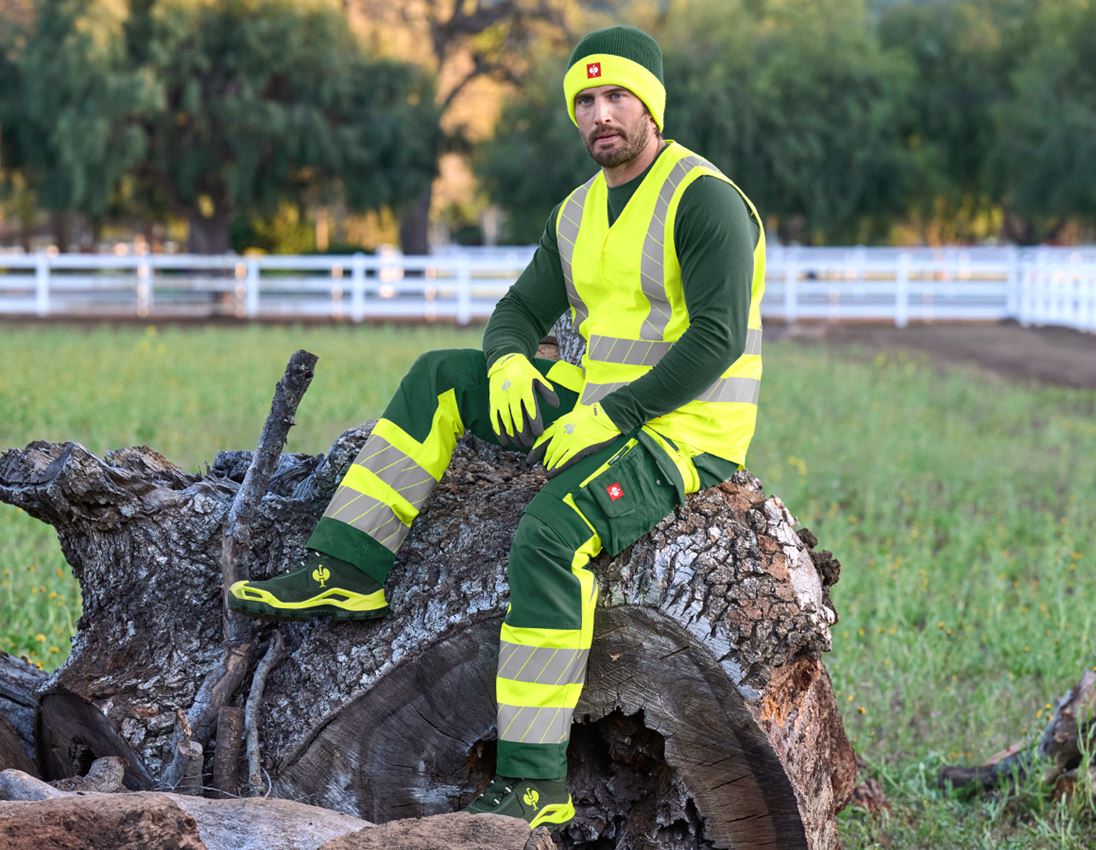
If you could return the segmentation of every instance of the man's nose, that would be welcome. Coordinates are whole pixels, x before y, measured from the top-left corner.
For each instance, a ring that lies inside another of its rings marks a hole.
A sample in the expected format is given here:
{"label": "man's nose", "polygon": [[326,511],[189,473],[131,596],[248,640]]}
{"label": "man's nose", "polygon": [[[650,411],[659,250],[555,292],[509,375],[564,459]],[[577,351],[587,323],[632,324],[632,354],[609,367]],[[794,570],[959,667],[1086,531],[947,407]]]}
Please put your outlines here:
{"label": "man's nose", "polygon": [[608,120],[610,112],[608,100],[600,98],[595,98],[593,106],[594,118],[595,123],[603,123]]}

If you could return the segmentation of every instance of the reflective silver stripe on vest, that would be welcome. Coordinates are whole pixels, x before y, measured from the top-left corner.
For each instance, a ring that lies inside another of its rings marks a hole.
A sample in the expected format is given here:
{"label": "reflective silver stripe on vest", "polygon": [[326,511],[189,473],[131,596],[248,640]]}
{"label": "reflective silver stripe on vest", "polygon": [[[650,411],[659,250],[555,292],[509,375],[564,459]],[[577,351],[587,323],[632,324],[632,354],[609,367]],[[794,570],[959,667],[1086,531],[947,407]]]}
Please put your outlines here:
{"label": "reflective silver stripe on vest", "polygon": [[437,483],[431,474],[425,470],[407,455],[377,435],[371,435],[354,463],[371,471],[408,501],[416,510],[420,509],[433,490]]}
{"label": "reflective silver stripe on vest", "polygon": [[368,535],[395,553],[409,532],[409,528],[397,517],[389,506],[373,497],[358,492],[348,487],[340,487],[323,515],[347,524]]}
{"label": "reflective silver stripe on vest", "polygon": [[557,231],[558,245],[568,301],[575,310],[574,325],[576,332],[589,314],[588,308],[578,295],[573,276],[573,259],[581,222],[585,200],[591,186],[597,174],[573,192],[560,210]]}
{"label": "reflective silver stripe on vest", "polygon": [[607,395],[615,390],[628,385],[631,382],[619,382],[600,384],[588,383],[584,385],[580,403],[584,404],[591,405],[599,401]]}
{"label": "reflective silver stripe on vest", "polygon": [[713,384],[709,390],[697,397],[696,401],[709,402],[727,402],[757,404],[759,398],[760,380],[752,378],[729,377],[721,379]]}
{"label": "reflective silver stripe on vest", "polygon": [[[760,380],[752,378],[729,377],[718,380],[707,390],[693,400],[705,402],[731,402],[756,404],[759,397]],[[590,405],[601,400],[607,395],[632,382],[616,382],[601,384],[585,384],[580,403]]]}
{"label": "reflective silver stripe on vest", "polygon": [[[674,342],[668,341],[634,340],[597,335],[592,335],[588,348],[588,359],[623,365],[654,366],[668,351]],[[750,355],[762,355],[762,331],[758,329],[748,329],[746,343],[743,354]]]}
{"label": "reflective silver stripe on vest", "polygon": [[527,683],[580,684],[584,681],[589,650],[559,649],[518,645],[502,641],[500,645],[498,672],[499,677]]}
{"label": "reflective silver stripe on vest", "polygon": [[671,308],[666,295],[664,253],[664,239],[665,223],[669,205],[677,189],[690,171],[697,166],[711,166],[698,156],[689,155],[683,158],[675,165],[661,186],[644,242],[641,263],[641,281],[643,292],[650,304],[650,308],[639,335],[645,339],[662,339],[671,318]]}
{"label": "reflective silver stripe on vest", "polygon": [[558,744],[568,741],[574,709],[566,708],[543,708],[523,707],[500,704],[498,712],[498,735],[500,740],[522,743],[542,744]]}
{"label": "reflective silver stripe on vest", "polygon": [[674,343],[666,341],[633,340],[596,335],[592,335],[588,347],[588,355],[589,359],[625,365],[652,366],[659,361]]}
{"label": "reflective silver stripe on vest", "polygon": [[756,355],[760,356],[762,353],[762,329],[748,329],[747,336],[746,345],[743,353],[747,355]]}

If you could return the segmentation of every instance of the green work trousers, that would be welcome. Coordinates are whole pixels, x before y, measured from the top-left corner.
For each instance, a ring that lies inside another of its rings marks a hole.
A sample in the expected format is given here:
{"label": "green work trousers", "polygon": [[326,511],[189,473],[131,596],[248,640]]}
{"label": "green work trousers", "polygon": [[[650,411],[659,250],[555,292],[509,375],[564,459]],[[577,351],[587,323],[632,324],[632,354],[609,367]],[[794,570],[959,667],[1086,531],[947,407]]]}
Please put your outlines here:
{"label": "green work trousers", "polygon": [[[622,436],[549,480],[523,511],[510,549],[508,567],[510,603],[502,628],[496,685],[498,724],[497,774],[509,777],[555,779],[566,777],[571,720],[584,683],[598,589],[589,561],[603,550],[614,555],[637,540],[684,499],[683,476],[668,453],[646,430]],[[468,432],[497,445],[489,420],[489,385],[484,354],[477,350],[441,350],[418,357],[343,480],[309,540],[308,547],[355,564],[383,584],[412,523],[448,465],[458,438]],[[533,365],[553,383],[561,403],[557,409],[541,405],[546,425],[574,407],[581,389],[581,373],[573,366],[537,359]],[[736,464],[704,454],[695,459],[701,487],[710,486],[734,473]]]}

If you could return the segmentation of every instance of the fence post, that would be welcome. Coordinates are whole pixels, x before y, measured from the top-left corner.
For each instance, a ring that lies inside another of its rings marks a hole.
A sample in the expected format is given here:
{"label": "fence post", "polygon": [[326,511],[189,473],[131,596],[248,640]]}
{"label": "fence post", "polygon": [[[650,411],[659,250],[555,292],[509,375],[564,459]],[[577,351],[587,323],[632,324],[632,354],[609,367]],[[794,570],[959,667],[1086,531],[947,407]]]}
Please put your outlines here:
{"label": "fence post", "polygon": [[1020,252],[1016,245],[1009,246],[1007,257],[1006,280],[1006,299],[1005,318],[1019,321],[1021,310],[1020,304],[1021,298],[1021,271]]}
{"label": "fence post", "polygon": [[795,258],[794,249],[785,248],[785,279],[784,302],[785,321],[789,324],[794,324],[797,320],[797,298],[798,268]]}
{"label": "fence post", "polygon": [[43,317],[48,316],[50,312],[50,277],[49,256],[44,252],[39,252],[36,259],[36,311],[38,316]]}
{"label": "fence post", "polygon": [[250,257],[246,259],[245,313],[248,318],[255,318],[259,311],[260,285],[260,270],[258,257]]}
{"label": "fence post", "polygon": [[896,273],[896,283],[895,294],[896,298],[895,309],[895,326],[901,328],[908,326],[909,310],[909,280],[911,260],[909,252],[903,251],[899,256],[898,266]]}
{"label": "fence post", "polygon": [[147,318],[150,312],[152,303],[152,287],[151,264],[148,254],[142,256],[137,268],[137,313],[140,318]]}
{"label": "fence post", "polygon": [[462,255],[457,270],[457,320],[460,325],[468,325],[471,319],[471,261],[467,255]]}
{"label": "fence post", "polygon": [[365,256],[359,252],[353,255],[351,262],[351,319],[357,323],[363,321],[365,314]]}

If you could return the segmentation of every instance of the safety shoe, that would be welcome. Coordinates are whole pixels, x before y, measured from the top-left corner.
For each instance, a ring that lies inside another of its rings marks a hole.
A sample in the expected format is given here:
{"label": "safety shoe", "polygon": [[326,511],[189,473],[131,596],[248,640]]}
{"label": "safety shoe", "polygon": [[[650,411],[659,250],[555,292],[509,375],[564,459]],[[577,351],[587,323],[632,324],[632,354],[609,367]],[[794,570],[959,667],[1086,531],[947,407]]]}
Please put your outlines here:
{"label": "safety shoe", "polygon": [[572,820],[575,812],[566,780],[518,779],[496,776],[481,795],[462,811],[473,814],[486,813],[522,818],[527,821],[531,830],[543,825],[556,829]]}
{"label": "safety shoe", "polygon": [[383,587],[364,571],[345,561],[310,550],[299,568],[265,581],[238,581],[229,587],[227,601],[229,608],[247,615],[280,620],[300,620],[325,616],[337,620],[352,620],[371,619],[383,616],[388,610]]}

